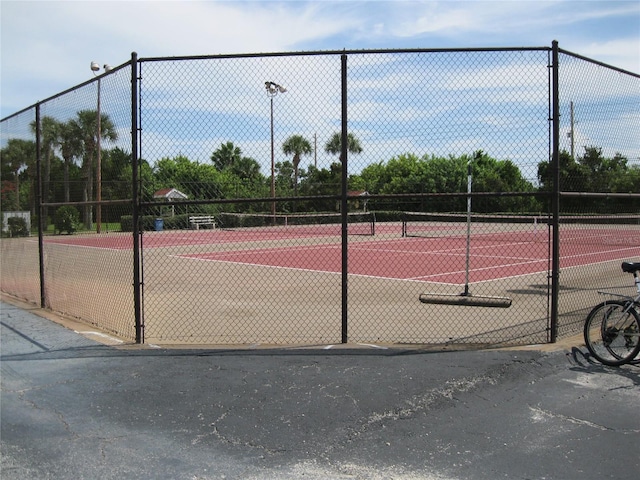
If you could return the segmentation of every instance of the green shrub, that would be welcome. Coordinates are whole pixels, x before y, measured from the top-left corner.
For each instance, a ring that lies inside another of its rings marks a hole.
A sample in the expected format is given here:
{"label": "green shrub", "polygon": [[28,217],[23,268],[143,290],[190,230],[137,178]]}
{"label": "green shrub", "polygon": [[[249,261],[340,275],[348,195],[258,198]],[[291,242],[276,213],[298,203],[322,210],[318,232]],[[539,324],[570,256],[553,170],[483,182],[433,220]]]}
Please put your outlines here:
{"label": "green shrub", "polygon": [[182,214],[169,217],[164,217],[164,228],[167,230],[173,230],[188,229],[189,227],[188,219],[189,215]]}
{"label": "green shrub", "polygon": [[124,232],[132,232],[133,230],[133,219],[132,215],[122,215],[120,218],[121,231]]}
{"label": "green shrub", "polygon": [[8,229],[10,237],[22,237],[29,236],[30,233],[25,219],[22,217],[9,217],[7,220]]}
{"label": "green shrub", "polygon": [[60,233],[64,231],[70,234],[74,233],[78,229],[80,222],[80,216],[78,211],[75,207],[66,205],[68,206],[63,206],[57,209],[54,216],[54,234],[56,230]]}

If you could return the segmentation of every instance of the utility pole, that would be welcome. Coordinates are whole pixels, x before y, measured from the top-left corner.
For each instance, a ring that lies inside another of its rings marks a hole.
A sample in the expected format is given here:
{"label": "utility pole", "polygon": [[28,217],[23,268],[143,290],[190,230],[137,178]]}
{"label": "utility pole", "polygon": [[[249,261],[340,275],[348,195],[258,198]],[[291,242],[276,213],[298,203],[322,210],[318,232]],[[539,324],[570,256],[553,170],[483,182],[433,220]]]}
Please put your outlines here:
{"label": "utility pole", "polygon": [[570,103],[570,121],[571,125],[569,134],[570,136],[570,148],[571,156],[572,160],[575,160],[574,151],[574,104],[572,100]]}

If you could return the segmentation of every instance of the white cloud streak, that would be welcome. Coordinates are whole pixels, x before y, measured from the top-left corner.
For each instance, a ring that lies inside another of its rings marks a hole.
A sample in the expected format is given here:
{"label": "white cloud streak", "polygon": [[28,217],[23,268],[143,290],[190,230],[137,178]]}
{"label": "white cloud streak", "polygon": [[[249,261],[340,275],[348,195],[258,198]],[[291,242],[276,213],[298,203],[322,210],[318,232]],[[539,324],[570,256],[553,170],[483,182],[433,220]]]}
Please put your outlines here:
{"label": "white cloud streak", "polygon": [[1,116],[5,116],[91,78],[89,64],[92,60],[116,65],[128,61],[133,50],[142,57],[202,55],[310,50],[423,47],[433,48],[497,46],[545,46],[558,39],[561,47],[634,72],[640,72],[640,4],[636,1],[615,1],[601,2],[574,0],[532,1],[416,1],[239,1],[54,0],[50,1],[0,0],[1,34]]}

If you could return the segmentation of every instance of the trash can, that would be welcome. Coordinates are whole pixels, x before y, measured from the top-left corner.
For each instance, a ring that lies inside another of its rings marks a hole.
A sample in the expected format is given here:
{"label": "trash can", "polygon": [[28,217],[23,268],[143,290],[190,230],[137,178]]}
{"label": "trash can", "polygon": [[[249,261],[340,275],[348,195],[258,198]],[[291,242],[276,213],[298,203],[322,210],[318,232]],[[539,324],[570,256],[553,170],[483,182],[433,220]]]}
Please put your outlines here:
{"label": "trash can", "polygon": [[155,221],[155,231],[161,231],[163,230],[164,222],[162,218],[156,218]]}

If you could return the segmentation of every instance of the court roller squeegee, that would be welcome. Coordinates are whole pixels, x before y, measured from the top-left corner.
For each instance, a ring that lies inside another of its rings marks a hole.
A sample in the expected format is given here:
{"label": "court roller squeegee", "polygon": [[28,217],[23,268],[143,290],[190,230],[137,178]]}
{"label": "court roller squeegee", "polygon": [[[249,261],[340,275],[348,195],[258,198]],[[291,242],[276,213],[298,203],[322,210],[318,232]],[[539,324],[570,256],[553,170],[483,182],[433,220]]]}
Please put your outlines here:
{"label": "court roller squeegee", "polygon": [[471,227],[471,202],[472,180],[472,173],[471,162],[468,163],[467,202],[467,218],[466,247],[465,288],[463,292],[459,294],[427,293],[423,293],[418,296],[421,303],[430,304],[467,306],[505,308],[509,308],[512,303],[512,299],[508,297],[490,296],[480,296],[472,295],[469,290],[470,245]]}

